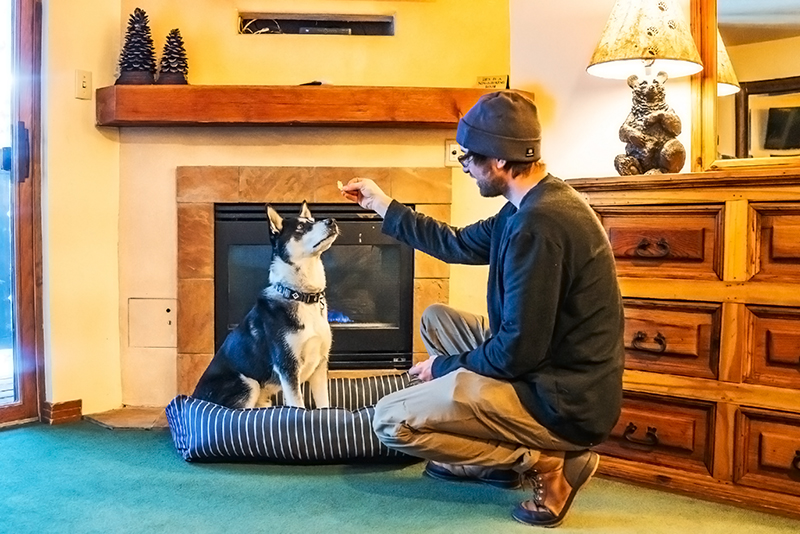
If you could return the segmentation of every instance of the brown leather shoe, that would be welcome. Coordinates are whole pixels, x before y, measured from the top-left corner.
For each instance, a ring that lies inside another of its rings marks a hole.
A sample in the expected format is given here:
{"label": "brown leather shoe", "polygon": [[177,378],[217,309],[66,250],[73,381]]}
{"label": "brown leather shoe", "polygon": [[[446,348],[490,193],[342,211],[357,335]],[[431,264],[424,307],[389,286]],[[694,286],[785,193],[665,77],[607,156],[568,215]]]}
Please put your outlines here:
{"label": "brown leather shoe", "polygon": [[446,464],[437,462],[429,461],[425,468],[424,473],[432,478],[440,480],[463,482],[468,481],[485,483],[503,489],[516,489],[521,487],[521,479],[520,474],[512,470],[495,469],[487,467],[471,465],[464,465]]}
{"label": "brown leather shoe", "polygon": [[568,452],[564,454],[563,461],[559,461],[558,456],[549,456],[538,462],[534,469],[523,475],[524,479],[533,485],[533,494],[532,499],[524,501],[513,510],[512,517],[522,523],[534,526],[555,527],[561,524],[570,508],[577,492],[588,483],[599,465],[599,455],[592,451]]}

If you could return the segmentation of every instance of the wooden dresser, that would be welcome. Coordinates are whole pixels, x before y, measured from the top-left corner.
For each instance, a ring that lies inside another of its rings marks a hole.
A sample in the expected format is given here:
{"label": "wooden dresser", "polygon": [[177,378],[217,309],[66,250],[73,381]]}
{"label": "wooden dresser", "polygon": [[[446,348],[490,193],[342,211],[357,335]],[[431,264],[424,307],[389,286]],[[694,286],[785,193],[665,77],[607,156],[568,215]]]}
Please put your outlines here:
{"label": "wooden dresser", "polygon": [[569,180],[569,184],[584,195],[601,218],[612,245],[625,304],[626,371],[624,377],[625,394],[622,415],[609,440],[596,449],[603,455],[600,472],[609,476],[800,517],[800,168]]}

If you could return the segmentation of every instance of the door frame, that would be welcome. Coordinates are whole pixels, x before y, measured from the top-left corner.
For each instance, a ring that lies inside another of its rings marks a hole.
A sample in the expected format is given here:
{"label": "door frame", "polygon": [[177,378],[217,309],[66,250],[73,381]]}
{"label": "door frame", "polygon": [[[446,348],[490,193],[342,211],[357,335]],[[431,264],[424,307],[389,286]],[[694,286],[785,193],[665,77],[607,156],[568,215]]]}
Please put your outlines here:
{"label": "door frame", "polygon": [[[20,402],[0,407],[0,425],[40,418],[46,397],[44,374],[42,293],[41,186],[41,91],[42,11],[41,0],[15,0],[12,4],[14,33],[13,62],[16,84],[12,94],[13,140],[17,139],[19,121],[23,122],[29,133],[29,153],[27,162],[20,156],[18,143],[12,142],[12,169],[14,212],[15,303],[14,314],[15,356],[15,370],[20,378]],[[26,162],[29,176],[20,182],[19,176]]]}

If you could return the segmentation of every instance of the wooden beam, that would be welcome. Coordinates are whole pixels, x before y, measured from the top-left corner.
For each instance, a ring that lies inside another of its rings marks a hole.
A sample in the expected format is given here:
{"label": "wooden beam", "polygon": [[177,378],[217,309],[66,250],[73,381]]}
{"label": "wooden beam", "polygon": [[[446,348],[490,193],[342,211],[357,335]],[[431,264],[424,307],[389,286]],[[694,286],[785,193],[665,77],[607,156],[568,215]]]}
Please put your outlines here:
{"label": "wooden beam", "polygon": [[356,87],[352,86],[204,86],[180,85],[116,85],[97,89],[96,119],[99,126],[359,126],[413,128],[455,128],[460,118],[488,90],[473,88]]}

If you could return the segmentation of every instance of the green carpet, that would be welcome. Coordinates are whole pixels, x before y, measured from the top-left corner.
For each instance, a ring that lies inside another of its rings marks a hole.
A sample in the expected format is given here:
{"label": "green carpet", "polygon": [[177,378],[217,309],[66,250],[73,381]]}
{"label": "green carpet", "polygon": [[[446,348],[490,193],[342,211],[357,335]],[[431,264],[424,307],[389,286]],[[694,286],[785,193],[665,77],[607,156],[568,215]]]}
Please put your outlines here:
{"label": "green carpet", "polygon": [[[168,431],[113,431],[86,422],[53,427],[36,424],[0,430],[0,533],[239,533],[416,533],[440,533],[447,534],[536,532],[530,527],[516,523],[510,517],[510,509],[526,494],[478,485],[440,482],[421,476],[422,465],[352,465],[298,466],[255,464],[193,464],[184,462],[175,451]],[[580,494],[559,533],[626,534],[688,533],[693,534],[798,534],[800,522],[601,479],[594,479]]]}

